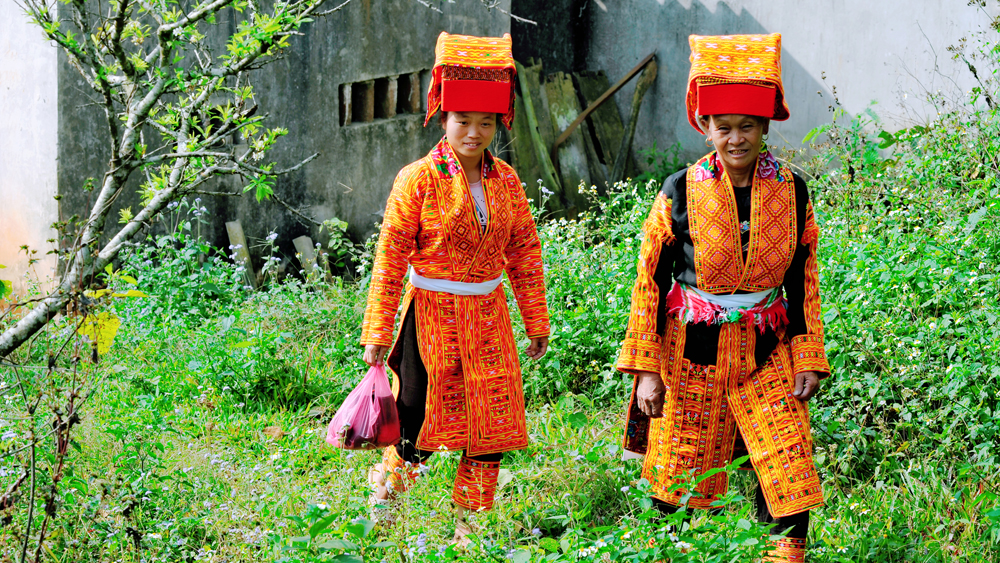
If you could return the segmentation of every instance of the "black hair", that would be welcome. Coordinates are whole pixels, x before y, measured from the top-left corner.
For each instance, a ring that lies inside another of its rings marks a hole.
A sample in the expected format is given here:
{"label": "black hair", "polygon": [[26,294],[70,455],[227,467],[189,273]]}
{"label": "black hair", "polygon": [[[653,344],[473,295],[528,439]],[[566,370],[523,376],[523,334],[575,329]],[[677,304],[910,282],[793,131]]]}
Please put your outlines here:
{"label": "black hair", "polygon": [[[442,110],[439,113],[439,123],[443,129],[446,125],[449,112]],[[497,113],[495,119],[497,123],[502,123],[503,114]]]}

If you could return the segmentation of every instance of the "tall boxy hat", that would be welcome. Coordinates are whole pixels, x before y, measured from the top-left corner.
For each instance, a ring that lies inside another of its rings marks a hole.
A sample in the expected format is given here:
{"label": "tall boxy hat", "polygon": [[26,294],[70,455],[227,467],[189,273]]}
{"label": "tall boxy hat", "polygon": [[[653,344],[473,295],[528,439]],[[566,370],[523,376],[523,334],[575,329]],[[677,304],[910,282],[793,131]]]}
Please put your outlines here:
{"label": "tall boxy hat", "polygon": [[691,64],[686,100],[688,119],[693,127],[703,133],[696,116],[727,114],[754,115],[780,121],[788,119],[789,111],[785,102],[781,74],[781,35],[776,33],[767,35],[690,36]]}
{"label": "tall boxy hat", "polygon": [[516,72],[512,51],[512,42],[510,33],[498,38],[454,35],[443,32],[438,37],[435,52],[436,56],[427,101],[426,125],[438,110],[447,111],[487,112],[503,114],[502,121],[509,130],[514,117],[514,80]]}

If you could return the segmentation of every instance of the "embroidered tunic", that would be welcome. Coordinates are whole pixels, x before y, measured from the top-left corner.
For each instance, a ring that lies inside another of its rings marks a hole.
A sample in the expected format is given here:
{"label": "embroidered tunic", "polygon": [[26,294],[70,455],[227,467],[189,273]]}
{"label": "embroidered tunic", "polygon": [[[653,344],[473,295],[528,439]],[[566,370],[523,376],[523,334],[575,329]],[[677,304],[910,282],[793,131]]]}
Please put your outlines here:
{"label": "embroidered tunic", "polygon": [[[822,504],[821,486],[812,460],[812,441],[806,404],[791,396],[795,373],[804,371],[831,372],[824,353],[816,253],[818,232],[805,184],[765,151],[760,155],[752,188],[733,188],[714,152],[666,181],[645,223],[628,329],[617,367],[628,373],[647,371],[659,373],[667,389],[662,418],[650,419],[637,408],[634,387],[628,410],[625,449],[645,456],[643,475],[652,482],[655,497],[677,505],[686,491],[667,492],[684,472],[698,474],[730,463],[737,435],[743,436],[773,517],[798,513]],[[781,288],[788,305],[784,315],[748,315],[734,322],[686,322],[685,317],[669,310],[666,296],[676,282],[716,295],[752,293]],[[700,482],[690,506],[704,509],[729,489],[726,473],[718,473]]]}
{"label": "embroidered tunic", "polygon": [[[482,183],[487,209],[487,225],[481,229],[470,187],[447,140],[440,141],[426,157],[405,167],[398,175],[388,200],[374,262],[361,344],[390,345],[405,272],[410,265],[422,277],[470,283],[486,282],[507,274],[530,338],[550,335],[539,238],[521,182],[511,166],[487,152],[483,155]],[[419,352],[428,373],[426,417],[416,445],[420,450],[464,449],[469,456],[522,449],[528,444],[520,364],[502,284],[487,295],[456,295],[419,289],[406,283],[403,312],[415,307]],[[398,339],[387,361],[392,369],[400,347]],[[398,393],[398,373],[394,373],[394,391]]]}

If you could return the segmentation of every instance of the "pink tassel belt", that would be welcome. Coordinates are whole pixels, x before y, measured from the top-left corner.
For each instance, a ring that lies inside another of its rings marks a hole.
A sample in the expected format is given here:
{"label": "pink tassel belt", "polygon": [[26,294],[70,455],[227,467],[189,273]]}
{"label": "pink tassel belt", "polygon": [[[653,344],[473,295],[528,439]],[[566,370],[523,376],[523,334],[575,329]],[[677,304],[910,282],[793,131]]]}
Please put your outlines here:
{"label": "pink tassel belt", "polygon": [[768,327],[776,329],[787,324],[787,302],[783,295],[780,287],[767,291],[754,294],[713,295],[676,281],[666,297],[667,313],[686,323],[724,324],[742,321],[753,324],[762,332]]}

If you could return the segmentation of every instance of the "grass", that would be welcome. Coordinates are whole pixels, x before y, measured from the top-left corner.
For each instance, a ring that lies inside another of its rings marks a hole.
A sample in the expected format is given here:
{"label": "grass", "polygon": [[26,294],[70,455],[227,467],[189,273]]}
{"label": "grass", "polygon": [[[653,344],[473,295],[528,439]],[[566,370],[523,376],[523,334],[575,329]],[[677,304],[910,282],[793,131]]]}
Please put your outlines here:
{"label": "grass", "polygon": [[[323,292],[272,291],[243,303],[230,330],[239,335],[291,333],[275,347],[275,355],[324,390],[310,401],[276,408],[233,389],[223,390],[209,356],[225,341],[216,322],[164,330],[159,338],[122,336],[98,369],[109,376],[78,435],[81,450],[74,462],[59,525],[50,542],[53,561],[157,561],[332,561],[340,553],[355,553],[371,561],[432,560],[452,536],[454,524],[448,509],[457,453],[435,454],[429,463],[430,472],[405,495],[403,516],[391,526],[377,525],[360,539],[347,529],[368,516],[366,474],[379,453],[336,450],[323,443],[326,422],[363,370],[355,348],[340,350],[337,324],[359,314],[358,305],[334,288]],[[638,461],[620,462],[621,401],[594,401],[583,395],[563,394],[553,402],[536,401],[529,411],[530,447],[504,457],[504,481],[495,510],[472,517],[481,532],[480,545],[458,559],[484,560],[492,556],[591,560],[579,551],[602,541],[603,528],[643,530],[645,506],[621,488],[641,492]],[[954,474],[955,468],[901,457],[867,482],[845,486],[837,480],[836,455],[826,454],[823,470],[828,504],[814,512],[810,538],[815,561],[997,561],[997,544],[980,536],[985,518],[974,479]],[[727,507],[722,518],[698,512],[690,525],[734,530],[751,503],[743,500]],[[334,517],[315,542],[307,542],[309,515]],[[752,499],[752,477],[734,473],[733,492]],[[254,346],[227,349],[225,353],[254,358]],[[349,542],[332,548],[323,557],[315,546],[334,540]],[[995,475],[978,486],[996,487]],[[632,542],[637,554],[644,545]]]}
{"label": "grass", "polygon": [[[506,455],[496,509],[472,516],[480,534],[468,553],[447,547],[455,526],[448,509],[457,453],[435,454],[427,472],[403,498],[404,509],[395,523],[372,522],[365,475],[379,453],[338,451],[323,443],[326,423],[365,371],[358,344],[371,255],[330,233],[338,264],[352,258],[360,265],[358,278],[277,282],[271,255],[263,292],[247,291],[241,270],[195,237],[198,205],[180,208],[171,223],[176,229],[128,252],[119,270],[108,272],[101,282],[117,290],[140,289],[146,297],[100,298],[98,305],[123,320],[111,350],[94,363],[90,343],[73,335],[78,316],[61,316],[12,361],[35,367],[0,372],[0,493],[13,483],[35,454],[36,497],[21,496],[0,513],[0,563],[17,560],[27,527],[37,536],[42,519],[50,526],[38,560],[56,562],[183,562],[638,561],[708,562],[750,561],[759,556],[766,532],[752,520],[753,476],[733,471],[730,492],[715,512],[680,513],[662,520],[651,507],[637,461],[620,462],[623,407],[630,383],[613,368],[628,314],[641,223],[656,192],[655,182],[621,184],[604,196],[588,190],[595,208],[575,221],[538,219],[544,249],[553,332],[550,351],[539,363],[522,358],[531,442],[528,449]],[[810,556],[813,562],[1000,562],[1000,303],[1000,114],[971,101],[927,124],[889,133],[873,111],[851,116],[837,109],[813,163],[805,162],[821,233],[819,252],[827,351],[834,372],[809,406],[826,503],[811,513]],[[87,401],[69,444],[43,438],[36,449],[24,448],[25,437],[45,436],[79,399]],[[658,174],[668,172],[675,153],[648,154]],[[46,355],[70,343],[50,371]]]}

